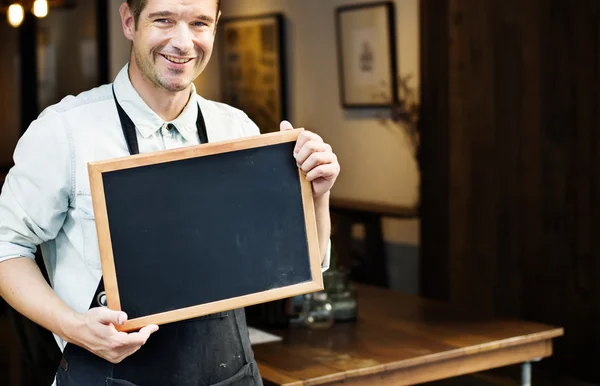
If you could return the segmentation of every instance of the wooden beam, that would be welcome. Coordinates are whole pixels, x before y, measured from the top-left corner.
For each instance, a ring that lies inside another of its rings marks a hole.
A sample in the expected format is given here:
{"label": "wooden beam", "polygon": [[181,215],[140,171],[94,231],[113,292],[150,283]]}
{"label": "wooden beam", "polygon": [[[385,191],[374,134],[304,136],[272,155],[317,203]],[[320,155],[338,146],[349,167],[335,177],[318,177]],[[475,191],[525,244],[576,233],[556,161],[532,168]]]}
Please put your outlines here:
{"label": "wooden beam", "polygon": [[369,202],[351,199],[337,198],[332,197],[330,201],[331,208],[344,209],[361,212],[367,212],[379,215],[385,217],[410,218],[418,218],[418,209],[411,207],[392,205],[386,203],[374,202]]}
{"label": "wooden beam", "polygon": [[419,129],[421,133],[421,146],[419,156],[419,161],[421,172],[421,205],[419,210],[421,218],[420,273],[420,293],[424,296],[448,301],[450,292],[449,271],[449,199],[450,179],[448,166],[450,162],[449,149],[449,46],[449,7],[448,0],[421,0],[420,5],[420,25],[421,81],[422,93]]}
{"label": "wooden beam", "polygon": [[21,130],[24,134],[32,121],[36,119],[39,113],[38,98],[38,85],[37,52],[36,48],[37,44],[37,18],[31,14],[26,13],[23,23],[19,28],[19,46],[21,63],[20,70],[21,100],[20,104],[21,108]]}

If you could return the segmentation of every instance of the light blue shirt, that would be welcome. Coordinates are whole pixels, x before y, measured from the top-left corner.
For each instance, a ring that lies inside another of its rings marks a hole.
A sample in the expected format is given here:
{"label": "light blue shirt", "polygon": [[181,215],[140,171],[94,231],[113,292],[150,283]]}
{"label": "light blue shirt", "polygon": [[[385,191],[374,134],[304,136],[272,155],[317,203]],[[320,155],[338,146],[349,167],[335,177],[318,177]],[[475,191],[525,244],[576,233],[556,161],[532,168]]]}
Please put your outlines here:
{"label": "light blue shirt", "polygon": [[[76,311],[82,313],[88,309],[102,274],[87,168],[88,162],[110,159],[130,155],[115,106],[111,85],[105,85],[77,95],[66,97],[59,103],[44,110],[19,141],[14,156],[15,165],[8,174],[0,196],[0,262],[21,256],[34,259],[36,245],[40,246],[51,284],[57,295]],[[140,154],[199,144],[196,123],[199,103],[206,123],[208,138],[212,142],[259,135],[259,129],[243,112],[227,105],[207,100],[197,95],[194,88],[189,102],[179,116],[171,122],[165,122],[146,105],[130,82],[127,65],[119,73],[114,82],[115,93],[120,104],[136,126]],[[323,270],[329,268],[329,247]],[[175,125],[176,129],[166,130],[167,123]],[[62,350],[65,342],[55,336]]]}

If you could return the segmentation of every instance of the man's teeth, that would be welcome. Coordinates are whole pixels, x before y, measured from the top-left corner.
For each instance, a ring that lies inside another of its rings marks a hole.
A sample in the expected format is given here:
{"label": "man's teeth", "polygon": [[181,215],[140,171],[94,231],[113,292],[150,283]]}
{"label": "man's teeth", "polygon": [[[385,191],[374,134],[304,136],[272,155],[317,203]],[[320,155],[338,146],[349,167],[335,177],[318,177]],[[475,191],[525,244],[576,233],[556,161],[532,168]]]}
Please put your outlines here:
{"label": "man's teeth", "polygon": [[188,62],[192,60],[190,59],[186,59],[176,58],[171,56],[165,55],[163,55],[166,59],[174,63],[181,64],[187,63]]}

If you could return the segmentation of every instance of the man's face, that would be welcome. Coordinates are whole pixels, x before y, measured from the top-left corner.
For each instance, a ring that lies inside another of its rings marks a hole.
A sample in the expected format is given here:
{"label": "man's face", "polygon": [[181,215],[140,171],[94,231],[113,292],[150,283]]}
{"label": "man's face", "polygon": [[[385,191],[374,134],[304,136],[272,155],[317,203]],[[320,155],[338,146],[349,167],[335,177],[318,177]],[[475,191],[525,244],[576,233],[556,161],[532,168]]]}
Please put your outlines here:
{"label": "man's face", "polygon": [[131,18],[124,34],[133,42],[133,59],[142,76],[151,82],[157,87],[174,92],[185,90],[204,69],[211,57],[218,18],[217,11],[217,2],[213,0],[148,0],[146,7],[142,10],[136,28]]}

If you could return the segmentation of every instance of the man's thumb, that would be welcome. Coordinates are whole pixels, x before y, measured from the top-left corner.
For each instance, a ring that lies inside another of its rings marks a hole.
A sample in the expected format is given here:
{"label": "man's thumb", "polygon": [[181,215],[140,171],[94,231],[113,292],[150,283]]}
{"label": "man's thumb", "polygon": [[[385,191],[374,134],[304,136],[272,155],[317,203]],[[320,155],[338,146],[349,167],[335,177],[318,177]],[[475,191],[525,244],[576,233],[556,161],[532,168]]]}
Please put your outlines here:
{"label": "man's thumb", "polygon": [[292,124],[288,121],[285,120],[280,123],[280,131],[282,131],[293,130],[294,128]]}
{"label": "man's thumb", "polygon": [[126,313],[121,311],[114,311],[104,307],[99,310],[99,321],[104,324],[111,324],[119,326],[126,322],[128,318]]}

